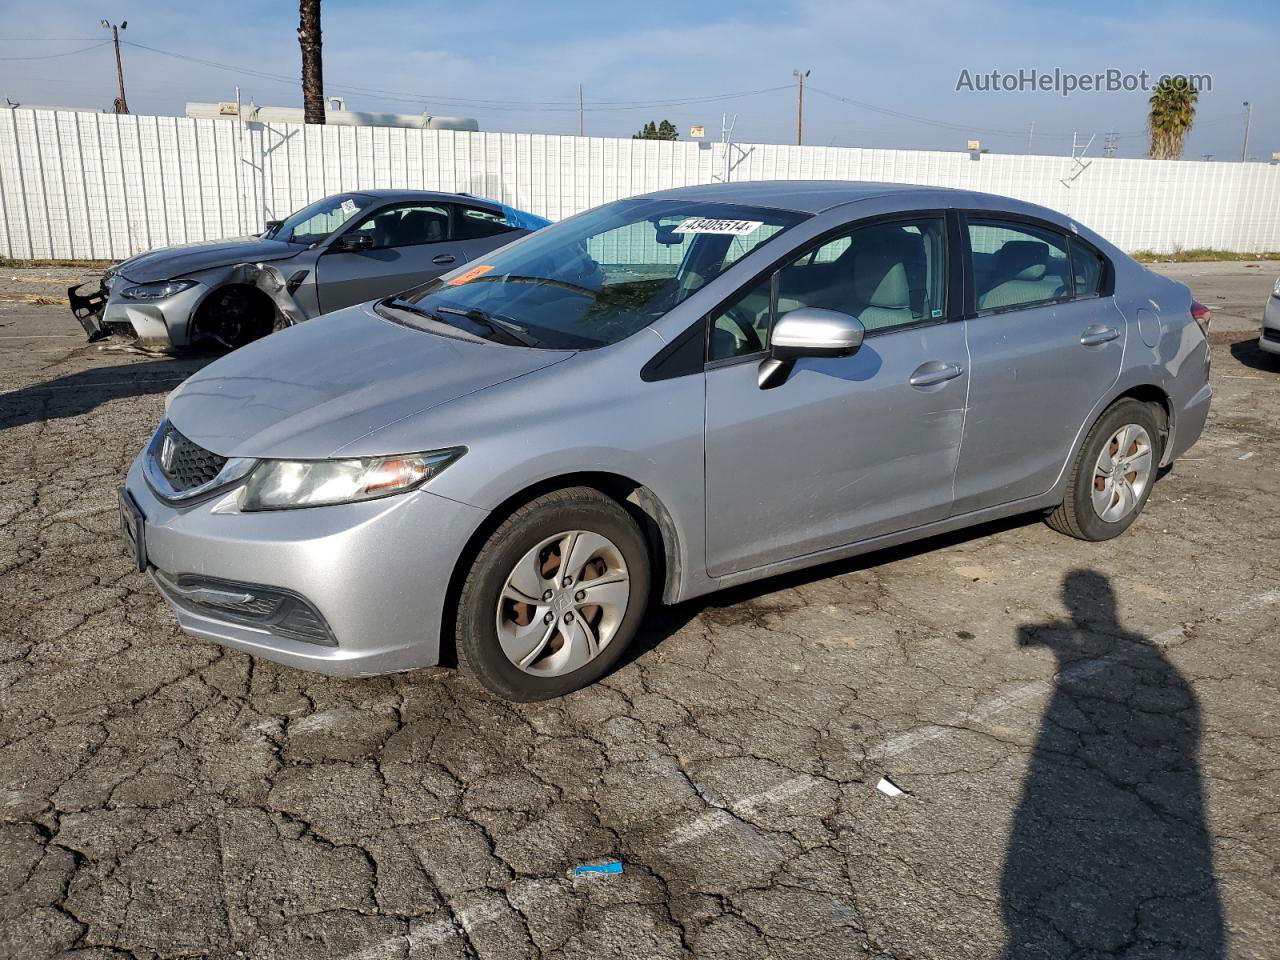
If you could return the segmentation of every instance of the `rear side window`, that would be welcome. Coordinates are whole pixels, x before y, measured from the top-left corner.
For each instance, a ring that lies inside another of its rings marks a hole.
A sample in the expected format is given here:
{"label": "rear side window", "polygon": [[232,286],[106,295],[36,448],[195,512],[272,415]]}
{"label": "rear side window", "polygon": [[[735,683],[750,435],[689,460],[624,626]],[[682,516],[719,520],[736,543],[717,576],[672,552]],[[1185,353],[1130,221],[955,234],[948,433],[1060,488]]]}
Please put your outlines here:
{"label": "rear side window", "polygon": [[1069,241],[1069,246],[1074,284],[1074,293],[1077,298],[1097,296],[1101,293],[1105,262],[1101,255],[1072,236]]}
{"label": "rear side window", "polygon": [[1068,298],[1072,293],[1071,267],[1065,235],[1020,222],[970,217],[968,222],[977,310],[1001,310],[1033,305]]}
{"label": "rear side window", "polygon": [[516,228],[508,224],[504,215],[499,211],[465,207],[458,207],[454,230],[454,238],[460,240],[484,238],[508,232]]}

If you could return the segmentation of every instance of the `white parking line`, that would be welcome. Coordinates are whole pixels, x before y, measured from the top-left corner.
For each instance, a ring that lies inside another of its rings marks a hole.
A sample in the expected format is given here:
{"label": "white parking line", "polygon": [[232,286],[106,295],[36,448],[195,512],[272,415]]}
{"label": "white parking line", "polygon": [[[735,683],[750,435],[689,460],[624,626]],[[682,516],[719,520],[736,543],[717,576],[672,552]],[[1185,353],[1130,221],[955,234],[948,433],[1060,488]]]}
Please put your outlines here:
{"label": "white parking line", "polygon": [[666,839],[659,845],[659,849],[668,849],[689,843],[729,825],[735,818],[732,814],[747,814],[766,806],[800,794],[823,782],[818,778],[802,775],[785,781],[768,789],[728,803],[724,808],[717,807],[703,813],[689,823],[671,830]]}
{"label": "white parking line", "polygon": [[501,901],[492,900],[455,912],[456,922],[452,919],[437,920],[407,934],[389,938],[371,946],[345,956],[341,960],[382,960],[393,957],[399,957],[405,948],[410,952],[418,945],[439,945],[459,934],[459,924],[468,934],[479,925],[494,919],[500,914],[506,905]]}

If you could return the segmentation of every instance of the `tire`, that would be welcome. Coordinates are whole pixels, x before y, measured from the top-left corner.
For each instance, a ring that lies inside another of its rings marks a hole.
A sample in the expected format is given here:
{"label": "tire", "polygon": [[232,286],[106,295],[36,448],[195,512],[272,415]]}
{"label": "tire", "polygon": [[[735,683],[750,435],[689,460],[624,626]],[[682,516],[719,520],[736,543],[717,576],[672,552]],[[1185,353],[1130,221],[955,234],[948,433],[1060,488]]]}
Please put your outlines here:
{"label": "tire", "polygon": [[194,330],[196,337],[212,340],[224,347],[233,350],[270,334],[275,326],[275,307],[266,296],[253,288],[233,285],[214,291],[201,306],[195,319]]}
{"label": "tire", "polygon": [[[618,662],[641,625],[650,596],[650,558],[644,535],[632,516],[616,501],[593,488],[577,487],[547,493],[516,509],[491,533],[473,560],[459,595],[455,620],[457,664],[495,694],[508,700],[525,702],[558,697],[596,681]],[[576,569],[569,572],[572,584],[565,586],[562,555],[568,552]],[[593,647],[598,651],[582,660]],[[529,604],[514,597],[529,597]]]}
{"label": "tire", "polygon": [[[1085,541],[1103,541],[1120,535],[1137,519],[1148,499],[1157,474],[1162,453],[1162,442],[1155,417],[1148,404],[1126,397],[1107,409],[1093,426],[1075,459],[1068,478],[1064,502],[1047,516],[1047,524],[1059,532]],[[1123,459],[1118,463],[1112,461],[1111,476],[1102,474],[1112,454]],[[1118,475],[1115,471],[1129,466],[1135,468]],[[1142,452],[1144,442],[1146,446],[1145,469]],[[1131,429],[1128,433],[1120,434],[1121,429]],[[1127,447],[1120,449],[1121,439]],[[1105,448],[1107,459],[1101,458]]]}

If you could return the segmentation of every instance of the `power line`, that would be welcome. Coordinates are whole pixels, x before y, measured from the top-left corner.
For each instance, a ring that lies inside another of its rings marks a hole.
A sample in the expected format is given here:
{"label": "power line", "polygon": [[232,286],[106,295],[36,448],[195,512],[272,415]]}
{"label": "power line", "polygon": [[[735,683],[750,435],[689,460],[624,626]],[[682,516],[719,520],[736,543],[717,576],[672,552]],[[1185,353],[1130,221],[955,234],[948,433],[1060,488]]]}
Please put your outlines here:
{"label": "power line", "polygon": [[[577,112],[579,108],[575,99],[522,101],[476,98],[448,97],[435,94],[383,89],[332,81],[329,85],[335,89],[378,96],[388,99],[416,103],[428,102],[499,110],[565,112]],[[790,84],[760,89],[689,97],[643,100],[595,100],[582,108],[587,111],[651,109],[717,102],[760,95],[790,88]],[[153,53],[255,78],[294,85],[300,81],[296,77],[222,63],[204,58],[169,51],[135,42],[121,40],[123,44]]]}
{"label": "power line", "polygon": [[[902,120],[943,129],[1021,139],[1026,131],[998,128],[989,128],[929,118],[887,108],[850,98],[809,85],[810,91],[861,109]],[[1238,122],[1238,116],[1223,116],[1196,121],[1196,128],[1227,122]],[[1148,130],[1141,130],[1120,132],[1111,134],[1115,139],[1146,138]],[[1037,137],[1074,141],[1075,133],[1057,133],[1037,131]]]}
{"label": "power line", "polygon": [[92,45],[75,50],[60,53],[34,56],[12,57],[0,57],[0,61],[26,61],[45,60],[77,55],[108,45],[112,42],[108,40],[94,43]]}

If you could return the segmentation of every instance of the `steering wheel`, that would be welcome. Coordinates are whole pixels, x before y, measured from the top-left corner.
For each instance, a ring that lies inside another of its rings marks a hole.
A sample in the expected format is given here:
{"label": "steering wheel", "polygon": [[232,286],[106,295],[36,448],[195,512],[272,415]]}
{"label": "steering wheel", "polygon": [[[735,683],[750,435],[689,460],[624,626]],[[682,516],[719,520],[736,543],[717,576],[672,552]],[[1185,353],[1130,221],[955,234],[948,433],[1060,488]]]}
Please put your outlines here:
{"label": "steering wheel", "polygon": [[758,352],[765,349],[753,322],[744,313],[740,303],[726,311],[723,315],[732,321],[742,334],[749,348],[748,352]]}

